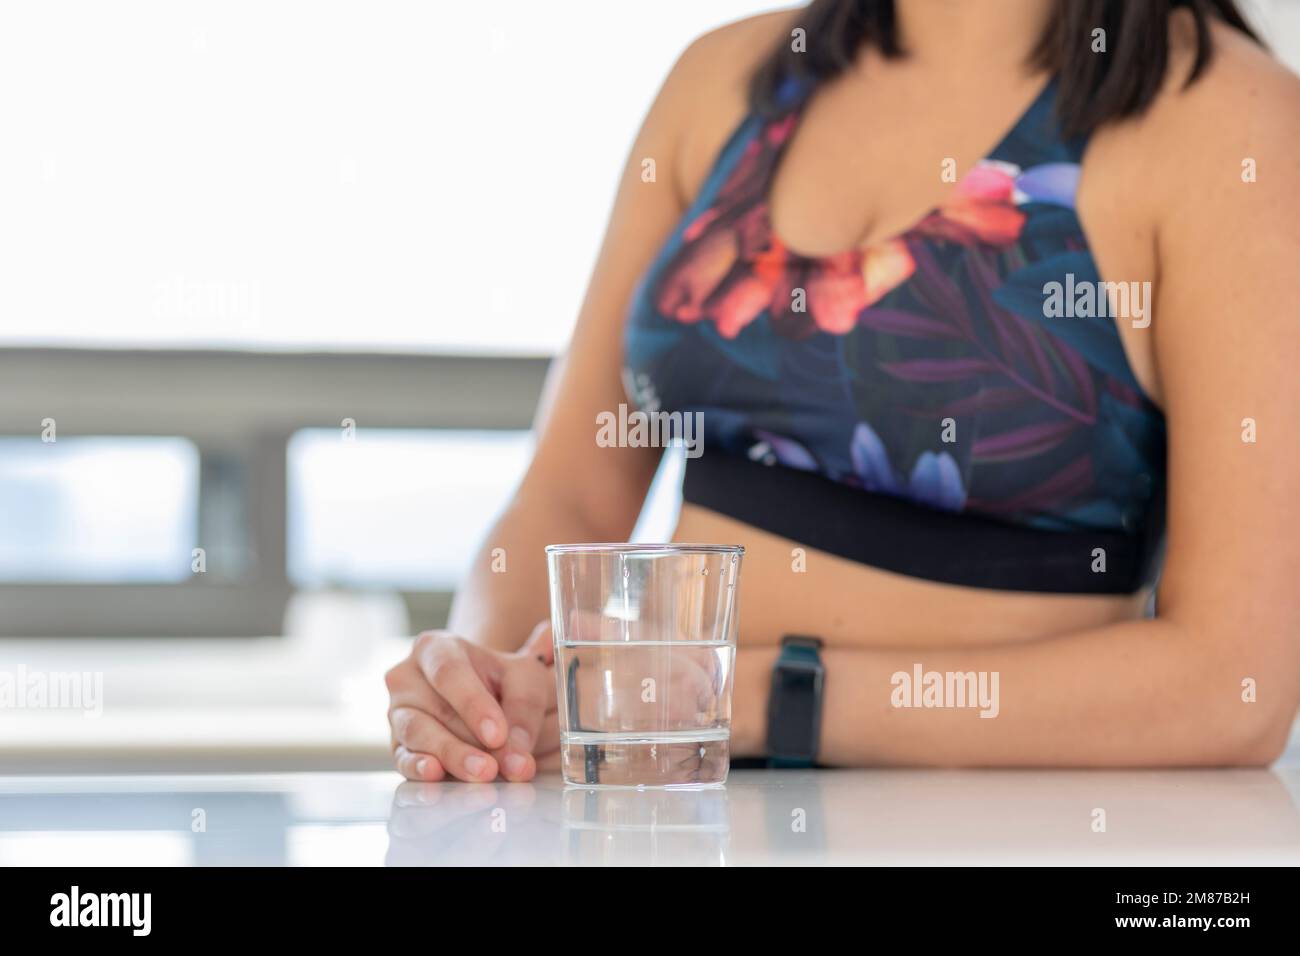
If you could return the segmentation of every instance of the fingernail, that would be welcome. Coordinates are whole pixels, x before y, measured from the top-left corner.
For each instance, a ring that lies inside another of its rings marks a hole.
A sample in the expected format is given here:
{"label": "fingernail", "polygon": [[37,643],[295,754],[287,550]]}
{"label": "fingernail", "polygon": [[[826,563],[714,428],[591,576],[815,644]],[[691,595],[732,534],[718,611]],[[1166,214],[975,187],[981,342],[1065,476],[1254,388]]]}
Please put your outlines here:
{"label": "fingernail", "polygon": [[427,758],[422,758],[417,761],[415,768],[418,776],[422,777],[426,775],[428,764]]}
{"label": "fingernail", "polygon": [[484,719],[480,725],[481,740],[486,744],[495,739],[496,725],[494,721],[490,719]]}
{"label": "fingernail", "polygon": [[487,759],[476,754],[468,757],[464,763],[465,768],[469,775],[476,777],[481,775],[487,766]]}
{"label": "fingernail", "polygon": [[506,772],[512,775],[519,775],[523,773],[526,767],[526,761],[524,757],[518,754],[513,753],[506,756],[504,763]]}
{"label": "fingernail", "polygon": [[522,727],[517,726],[512,728],[509,734],[509,742],[516,748],[523,751],[531,751],[532,747],[532,741],[531,736],[527,730]]}

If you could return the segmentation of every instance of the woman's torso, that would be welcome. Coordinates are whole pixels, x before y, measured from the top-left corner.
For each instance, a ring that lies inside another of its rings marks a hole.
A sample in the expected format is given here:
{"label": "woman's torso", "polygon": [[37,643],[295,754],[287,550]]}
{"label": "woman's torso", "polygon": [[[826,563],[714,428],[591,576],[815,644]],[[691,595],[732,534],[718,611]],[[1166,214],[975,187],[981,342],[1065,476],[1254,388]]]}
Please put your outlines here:
{"label": "woman's torso", "polygon": [[[767,202],[772,230],[785,245],[808,257],[876,244],[905,232],[951,193],[939,174],[947,160],[961,173],[982,159],[1040,96],[1046,77],[975,77],[958,88],[938,92],[917,66],[869,57],[842,78],[821,85],[805,106],[771,183]],[[934,645],[1022,640],[1093,627],[1141,614],[1147,594],[1054,594],[964,587],[898,574],[802,547],[799,543],[689,503],[684,505],[674,539],[737,542],[747,546],[743,629],[745,641],[770,643],[791,632],[816,633],[832,643],[848,646]],[[1093,134],[1073,199],[1090,254],[1102,277],[1155,283],[1154,235],[1138,181],[1124,155],[1142,134],[1139,123]],[[681,162],[681,175],[696,195],[710,175],[730,133],[747,113],[740,96],[702,110]],[[1142,399],[1159,400],[1149,329],[1117,321],[1117,342]]]}

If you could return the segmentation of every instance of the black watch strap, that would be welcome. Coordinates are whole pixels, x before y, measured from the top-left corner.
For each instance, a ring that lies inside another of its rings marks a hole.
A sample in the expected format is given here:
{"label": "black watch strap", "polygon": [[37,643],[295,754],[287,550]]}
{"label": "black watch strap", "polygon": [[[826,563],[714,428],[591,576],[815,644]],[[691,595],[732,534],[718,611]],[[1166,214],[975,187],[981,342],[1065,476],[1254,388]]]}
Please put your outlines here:
{"label": "black watch strap", "polygon": [[767,747],[769,766],[777,768],[808,768],[815,765],[819,744],[825,671],[820,655],[822,641],[814,636],[789,635],[783,638],[781,652],[774,666],[768,706]]}

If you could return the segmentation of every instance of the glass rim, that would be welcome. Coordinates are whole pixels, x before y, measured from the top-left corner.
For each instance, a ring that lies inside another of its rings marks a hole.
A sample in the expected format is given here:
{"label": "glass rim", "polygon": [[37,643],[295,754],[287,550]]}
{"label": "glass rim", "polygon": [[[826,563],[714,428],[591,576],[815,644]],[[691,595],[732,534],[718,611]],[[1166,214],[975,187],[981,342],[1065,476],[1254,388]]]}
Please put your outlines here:
{"label": "glass rim", "polygon": [[545,554],[642,554],[725,554],[744,555],[744,546],[736,545],[677,543],[628,543],[599,542],[589,543],[552,544],[545,547]]}

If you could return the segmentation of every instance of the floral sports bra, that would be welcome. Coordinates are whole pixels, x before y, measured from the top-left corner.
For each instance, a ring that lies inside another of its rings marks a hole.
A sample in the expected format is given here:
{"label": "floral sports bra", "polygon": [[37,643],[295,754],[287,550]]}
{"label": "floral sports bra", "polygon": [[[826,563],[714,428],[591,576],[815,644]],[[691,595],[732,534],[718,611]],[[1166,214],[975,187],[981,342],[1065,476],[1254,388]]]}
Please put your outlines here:
{"label": "floral sports bra", "polygon": [[1056,82],[1049,83],[986,159],[964,172],[942,204],[899,235],[838,255],[809,258],[786,249],[772,230],[768,200],[773,175],[815,85],[792,79],[782,88],[782,110],[773,117],[748,116],[729,138],[699,194],[635,290],[625,334],[625,382],[643,412],[698,412],[701,455],[687,461],[684,499],[802,544],[898,573],[964,586],[1067,593],[1132,593],[1153,581],[1164,536],[1165,418],[1140,387],[1126,359],[1116,322],[1139,321],[1102,282],[1074,207],[1084,141],[1061,139],[1054,117]]}

